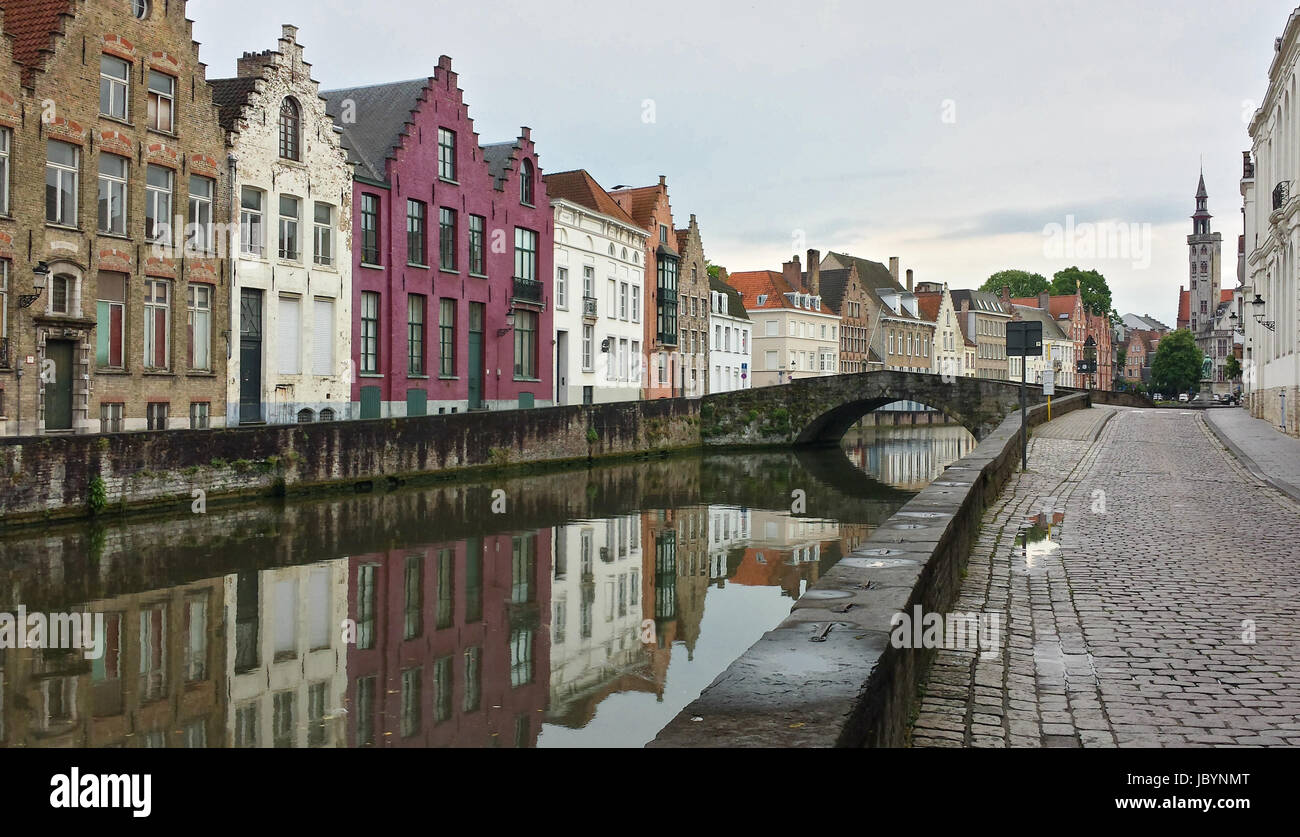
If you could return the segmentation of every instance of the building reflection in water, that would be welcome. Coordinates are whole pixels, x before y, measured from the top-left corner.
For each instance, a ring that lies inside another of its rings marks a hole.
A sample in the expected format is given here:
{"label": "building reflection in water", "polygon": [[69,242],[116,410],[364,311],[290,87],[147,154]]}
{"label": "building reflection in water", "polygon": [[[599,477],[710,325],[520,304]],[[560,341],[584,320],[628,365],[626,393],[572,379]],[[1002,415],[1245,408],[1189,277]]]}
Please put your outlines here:
{"label": "building reflection in water", "polygon": [[[104,612],[107,638],[103,659],[88,661],[78,652],[0,649],[0,746],[343,747],[640,746],[785,613],[795,599],[917,489],[974,446],[961,427],[871,428],[844,443],[850,462],[881,482],[864,481],[842,458],[815,463],[807,454],[636,464],[517,480],[509,491],[521,514],[474,516],[478,487],[439,487],[232,512],[172,522],[173,542],[157,524],[121,523],[108,554],[86,561],[88,534],[5,542],[7,553],[24,559],[0,574],[0,611],[14,611],[16,590],[54,602],[82,589],[92,601],[44,608]],[[809,488],[809,515],[776,507],[798,487]],[[226,527],[227,541],[207,547],[209,526]],[[128,546],[138,551],[129,570],[121,571]],[[313,563],[294,563],[292,555],[312,555]],[[187,580],[208,566],[213,577]]]}

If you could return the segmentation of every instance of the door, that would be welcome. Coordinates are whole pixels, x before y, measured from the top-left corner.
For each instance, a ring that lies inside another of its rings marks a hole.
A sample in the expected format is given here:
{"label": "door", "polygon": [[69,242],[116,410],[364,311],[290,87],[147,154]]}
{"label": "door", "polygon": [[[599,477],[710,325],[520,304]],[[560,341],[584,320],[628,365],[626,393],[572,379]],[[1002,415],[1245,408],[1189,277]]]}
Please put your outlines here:
{"label": "door", "polygon": [[262,410],[262,348],[263,330],[262,307],[262,290],[244,288],[241,292],[240,325],[240,364],[239,419],[241,423],[254,423],[263,421]]}
{"label": "door", "polygon": [[484,337],[485,304],[472,302],[469,307],[470,319],[468,341],[468,406],[471,410],[483,408],[484,348],[485,344]]}
{"label": "door", "polygon": [[[52,362],[52,369],[47,365],[42,374],[45,385],[45,430],[50,431],[72,430],[72,399],[74,342],[66,340],[49,340],[46,345],[46,360]],[[46,370],[52,371],[52,377]]]}
{"label": "door", "polygon": [[556,404],[562,406],[568,404],[567,376],[568,364],[568,332],[560,330],[557,334],[556,349],[556,369],[555,380],[557,381]]}

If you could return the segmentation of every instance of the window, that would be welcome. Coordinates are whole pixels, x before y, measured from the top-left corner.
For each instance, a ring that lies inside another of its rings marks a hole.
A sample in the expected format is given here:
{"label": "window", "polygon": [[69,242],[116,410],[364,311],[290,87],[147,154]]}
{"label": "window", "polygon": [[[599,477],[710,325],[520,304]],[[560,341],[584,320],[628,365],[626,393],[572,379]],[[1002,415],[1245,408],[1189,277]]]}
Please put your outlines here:
{"label": "window", "polygon": [[464,652],[465,662],[464,666],[465,672],[464,694],[462,706],[465,712],[477,711],[481,707],[482,647],[470,647]]}
{"label": "window", "polygon": [[765,351],[765,368],[770,371],[779,369],[778,352],[773,350]]}
{"label": "window", "polygon": [[438,132],[439,162],[439,177],[451,181],[455,181],[457,177],[456,154],[456,134],[449,130],[440,128]]}
{"label": "window", "polygon": [[456,300],[445,298],[440,300],[439,328],[440,332],[440,367],[439,374],[444,377],[451,377],[455,375],[455,337],[456,315]]}
{"label": "window", "polygon": [[300,202],[298,198],[282,194],[279,200],[279,245],[278,254],[281,259],[296,261],[300,258],[299,234]]}
{"label": "window", "polygon": [[770,337],[775,337],[779,336],[779,321],[769,320],[765,322],[765,336]]}
{"label": "window", "polygon": [[123,413],[124,403],[100,403],[100,433],[112,433],[121,432],[123,427]]}
{"label": "window", "polygon": [[300,298],[296,296],[282,295],[279,299],[277,337],[277,350],[280,374],[296,375],[301,373],[301,345],[300,341],[301,325],[301,305]]}
{"label": "window", "polygon": [[476,275],[485,275],[485,217],[476,215],[470,215],[469,222],[469,273]]}
{"label": "window", "polygon": [[593,371],[593,358],[594,326],[585,324],[582,328],[582,343],[581,347],[582,355],[582,369],[585,371]]}
{"label": "window", "polygon": [[213,228],[213,205],[215,190],[215,181],[205,177],[191,176],[189,182],[188,223],[189,227],[187,241],[193,252],[210,253],[214,251]]}
{"label": "window", "polygon": [[361,344],[360,349],[361,373],[376,374],[378,369],[379,304],[380,295],[376,292],[363,292],[361,302]]}
{"label": "window", "polygon": [[668,241],[668,226],[660,224],[660,233],[659,237],[660,243],[666,244]]}
{"label": "window", "polygon": [[169,404],[162,402],[148,403],[146,408],[147,426],[147,430],[164,430],[168,429],[169,419]]}
{"label": "window", "polygon": [[452,657],[444,657],[434,661],[434,687],[435,691],[434,706],[434,722],[443,722],[450,719],[452,712]]}
{"label": "window", "polygon": [[116,235],[126,235],[126,229],[128,162],[127,158],[105,153],[100,155],[99,166],[98,197],[98,230],[102,233]]}
{"label": "window", "polygon": [[537,248],[537,233],[527,229],[516,227],[515,232],[515,278],[529,280],[536,280]]}
{"label": "window", "polygon": [[301,159],[300,144],[300,111],[297,101],[290,97],[286,97],[283,101],[280,111],[279,126],[279,157],[297,162]]}
{"label": "window", "polygon": [[452,550],[445,548],[438,550],[436,565],[436,586],[435,625],[436,629],[442,630],[452,627],[454,620],[455,585],[454,576],[454,556]]}
{"label": "window", "polygon": [[9,128],[0,128],[0,215],[9,215],[10,178],[10,154],[11,132]]}
{"label": "window", "polygon": [[524,159],[521,166],[520,175],[520,202],[525,205],[532,206],[534,202],[534,169],[530,160]]}
{"label": "window", "polygon": [[624,320],[628,320],[628,305],[629,287],[628,283],[620,283],[619,290],[619,317]]}
{"label": "window", "polygon": [[78,219],[77,208],[79,161],[80,150],[77,146],[49,139],[47,147],[46,188],[46,222],[75,228]]}
{"label": "window", "polygon": [[405,558],[404,627],[403,639],[408,640],[419,637],[423,630],[423,565],[424,559],[422,555],[412,555]]}
{"label": "window", "polygon": [[67,315],[71,312],[72,304],[75,294],[76,277],[64,274],[60,274],[53,277],[50,286],[50,313]]}
{"label": "window", "polygon": [[169,365],[170,310],[169,281],[155,279],[146,279],[144,283],[145,294],[144,309],[144,365],[146,369],[167,369]]}
{"label": "window", "polygon": [[440,258],[440,268],[444,270],[457,271],[457,213],[454,209],[440,208],[440,242],[439,246]]}
{"label": "window", "polygon": [[424,353],[424,327],[425,299],[423,295],[417,294],[408,294],[408,375],[421,376],[425,374]]}
{"label": "window", "polygon": [[426,207],[424,203],[416,200],[408,199],[407,204],[407,229],[408,263],[415,265],[426,265]]}
{"label": "window", "polygon": [[190,425],[191,429],[209,429],[210,425],[210,402],[193,402],[190,406]]}
{"label": "window", "polygon": [[263,193],[255,189],[243,187],[241,193],[240,227],[241,241],[241,252],[259,257],[264,256]]}
{"label": "window", "polygon": [[188,361],[190,369],[206,371],[211,370],[211,303],[213,290],[211,286],[191,284],[188,289],[188,310],[189,352]]}
{"label": "window", "polygon": [[658,332],[661,341],[668,342],[676,337],[677,329],[677,260],[670,257],[665,257],[659,260],[658,269],[658,313]]}
{"label": "window", "polygon": [[138,19],[145,19],[149,16],[150,10],[150,0],[132,0],[132,7],[134,16]]}
{"label": "window", "polygon": [[9,260],[0,260],[0,338],[8,338],[8,332],[7,325],[8,319],[8,283],[10,264]]}
{"label": "window", "polygon": [[555,287],[556,301],[557,308],[562,309],[567,309],[567,282],[568,270],[564,267],[556,267],[556,283]]}
{"label": "window", "polygon": [[326,203],[316,202],[314,208],[313,262],[321,266],[333,266],[333,207]]}
{"label": "window", "polygon": [[151,70],[149,74],[148,115],[148,127],[159,132],[171,133],[174,131],[174,109],[176,85],[176,78]]}
{"label": "window", "polygon": [[594,288],[595,272],[593,267],[587,266],[584,270],[583,291],[584,297],[590,298],[594,298]]}
{"label": "window", "polygon": [[538,315],[534,312],[516,310],[514,334],[514,352],[515,362],[514,377],[518,379],[536,379],[538,374],[537,363],[537,331]]}
{"label": "window", "polygon": [[165,241],[169,236],[174,176],[173,170],[160,166],[148,165],[146,176],[146,203],[145,236],[149,241],[156,242]]}
{"label": "window", "polygon": [[367,564],[358,568],[357,581],[357,624],[356,645],[359,650],[368,650],[374,647],[374,628],[376,608],[376,564]]}
{"label": "window", "polygon": [[334,372],[335,304],[332,298],[314,298],[313,303],[312,365],[312,374],[318,376],[331,376]]}
{"label": "window", "polygon": [[631,346],[632,382],[640,382],[641,376],[642,360],[639,341],[632,341]]}
{"label": "window", "polygon": [[632,312],[632,321],[639,324],[641,320],[641,287],[637,285],[633,285],[631,290]]}
{"label": "window", "polygon": [[376,265],[380,265],[379,246],[379,200],[377,196],[369,194],[363,194],[361,204],[361,234],[362,263]]}
{"label": "window", "polygon": [[128,89],[130,73],[129,64],[125,60],[109,55],[101,55],[100,68],[100,114],[125,121],[128,116]]}

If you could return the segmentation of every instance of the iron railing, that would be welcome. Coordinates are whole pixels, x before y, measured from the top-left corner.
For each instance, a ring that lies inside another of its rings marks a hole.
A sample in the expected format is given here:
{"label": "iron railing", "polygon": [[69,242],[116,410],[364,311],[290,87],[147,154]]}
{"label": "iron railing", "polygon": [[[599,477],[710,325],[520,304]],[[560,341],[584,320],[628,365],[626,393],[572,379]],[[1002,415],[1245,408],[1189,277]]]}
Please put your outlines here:
{"label": "iron railing", "polygon": [[543,283],[536,280],[515,277],[513,281],[514,283],[514,299],[527,302],[538,303],[542,303]]}

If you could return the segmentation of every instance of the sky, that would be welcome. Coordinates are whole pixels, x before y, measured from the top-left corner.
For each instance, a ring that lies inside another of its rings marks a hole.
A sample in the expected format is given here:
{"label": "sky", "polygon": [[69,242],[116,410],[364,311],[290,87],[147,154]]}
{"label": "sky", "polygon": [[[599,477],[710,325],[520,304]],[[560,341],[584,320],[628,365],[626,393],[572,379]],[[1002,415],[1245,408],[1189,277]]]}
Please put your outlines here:
{"label": "sky", "polygon": [[1214,230],[1223,233],[1224,288],[1236,286],[1236,237],[1241,234],[1241,152],[1251,147],[1246,122],[1267,90],[1267,68],[1295,0],[1093,0],[1087,3],[1005,0],[890,3],[841,0],[630,3],[625,0],[449,3],[442,0],[190,0],[188,10],[210,78],[233,76],[240,53],[274,48],[282,23],[293,23],[323,89],[430,76],[441,54],[450,55],[482,143],[507,140],[531,126],[544,173],[585,168],[605,187],[652,184],[665,174],[677,227],[697,215],[708,259],[733,271],[772,269],[808,249],[845,251],[883,263],[894,255],[921,280],[975,288],[997,270],[1016,268],[1050,275],[1073,264],[1105,274],[1119,312],[1148,314],[1174,326],[1178,288],[1184,283],[1197,179],[1203,164]]}

